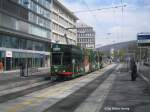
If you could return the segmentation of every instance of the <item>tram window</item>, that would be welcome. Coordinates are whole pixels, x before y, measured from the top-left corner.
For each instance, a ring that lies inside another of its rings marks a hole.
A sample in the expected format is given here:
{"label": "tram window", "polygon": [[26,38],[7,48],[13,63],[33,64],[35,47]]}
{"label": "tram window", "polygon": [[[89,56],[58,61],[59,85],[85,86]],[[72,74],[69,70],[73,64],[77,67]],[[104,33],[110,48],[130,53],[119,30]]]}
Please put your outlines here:
{"label": "tram window", "polygon": [[52,53],[52,65],[61,65],[62,63],[62,53]]}

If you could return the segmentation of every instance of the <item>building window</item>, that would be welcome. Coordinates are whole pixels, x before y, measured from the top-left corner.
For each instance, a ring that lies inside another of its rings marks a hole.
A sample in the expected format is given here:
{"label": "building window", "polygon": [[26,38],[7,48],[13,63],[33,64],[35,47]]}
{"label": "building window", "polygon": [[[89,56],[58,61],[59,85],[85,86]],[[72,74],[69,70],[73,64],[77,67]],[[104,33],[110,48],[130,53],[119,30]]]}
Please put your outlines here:
{"label": "building window", "polygon": [[19,3],[25,7],[29,8],[30,0],[19,0]]}
{"label": "building window", "polygon": [[25,39],[19,39],[19,49],[28,49],[26,48],[27,42],[27,40]]}
{"label": "building window", "polygon": [[37,4],[35,4],[32,0],[30,4],[30,9],[35,12],[37,12]]}
{"label": "building window", "polygon": [[3,0],[2,3],[2,8],[10,13],[17,15],[18,15],[18,12],[17,5],[16,5],[11,2],[7,0]]}

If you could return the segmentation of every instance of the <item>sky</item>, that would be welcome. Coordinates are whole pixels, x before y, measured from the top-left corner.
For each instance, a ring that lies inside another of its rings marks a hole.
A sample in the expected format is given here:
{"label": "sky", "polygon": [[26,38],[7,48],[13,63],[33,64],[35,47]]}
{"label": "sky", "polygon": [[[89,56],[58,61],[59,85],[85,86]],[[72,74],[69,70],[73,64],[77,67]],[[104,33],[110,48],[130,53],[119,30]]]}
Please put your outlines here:
{"label": "sky", "polygon": [[75,14],[80,20],[80,21],[93,27],[96,32],[96,46],[103,46],[109,44],[133,40],[136,40],[137,33],[144,32],[150,32],[150,0],[122,0],[123,1],[123,5],[127,5],[123,9],[123,14],[122,12],[122,8],[112,8],[98,11],[79,13],[77,13],[77,11],[86,10],[99,9],[103,8],[107,8],[115,6],[120,6],[121,4],[121,0],[64,0],[60,0],[64,5],[72,11],[76,13]]}

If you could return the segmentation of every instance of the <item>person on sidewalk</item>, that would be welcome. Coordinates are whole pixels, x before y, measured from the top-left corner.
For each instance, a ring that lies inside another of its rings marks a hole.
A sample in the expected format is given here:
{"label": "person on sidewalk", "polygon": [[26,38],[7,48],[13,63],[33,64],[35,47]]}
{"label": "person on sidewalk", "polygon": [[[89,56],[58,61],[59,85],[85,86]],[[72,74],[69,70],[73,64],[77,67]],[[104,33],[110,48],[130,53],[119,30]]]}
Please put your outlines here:
{"label": "person on sidewalk", "polygon": [[0,73],[3,72],[3,63],[0,59]]}
{"label": "person on sidewalk", "polygon": [[130,62],[131,74],[131,80],[134,81],[136,80],[137,76],[137,66],[134,58],[132,58]]}

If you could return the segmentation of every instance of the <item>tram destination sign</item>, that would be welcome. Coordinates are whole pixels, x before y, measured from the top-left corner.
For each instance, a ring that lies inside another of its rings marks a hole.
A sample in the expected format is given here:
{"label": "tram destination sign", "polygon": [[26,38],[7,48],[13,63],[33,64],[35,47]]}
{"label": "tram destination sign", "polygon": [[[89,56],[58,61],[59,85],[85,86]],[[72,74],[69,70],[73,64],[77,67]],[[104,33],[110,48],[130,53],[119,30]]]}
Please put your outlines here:
{"label": "tram destination sign", "polygon": [[58,44],[54,44],[56,45],[53,45],[53,51],[60,51],[61,50],[59,45]]}
{"label": "tram destination sign", "polygon": [[150,46],[150,33],[139,33],[137,36],[137,42],[138,46],[142,47],[146,47]]}
{"label": "tram destination sign", "polygon": [[53,48],[53,51],[60,51],[60,48]]}

